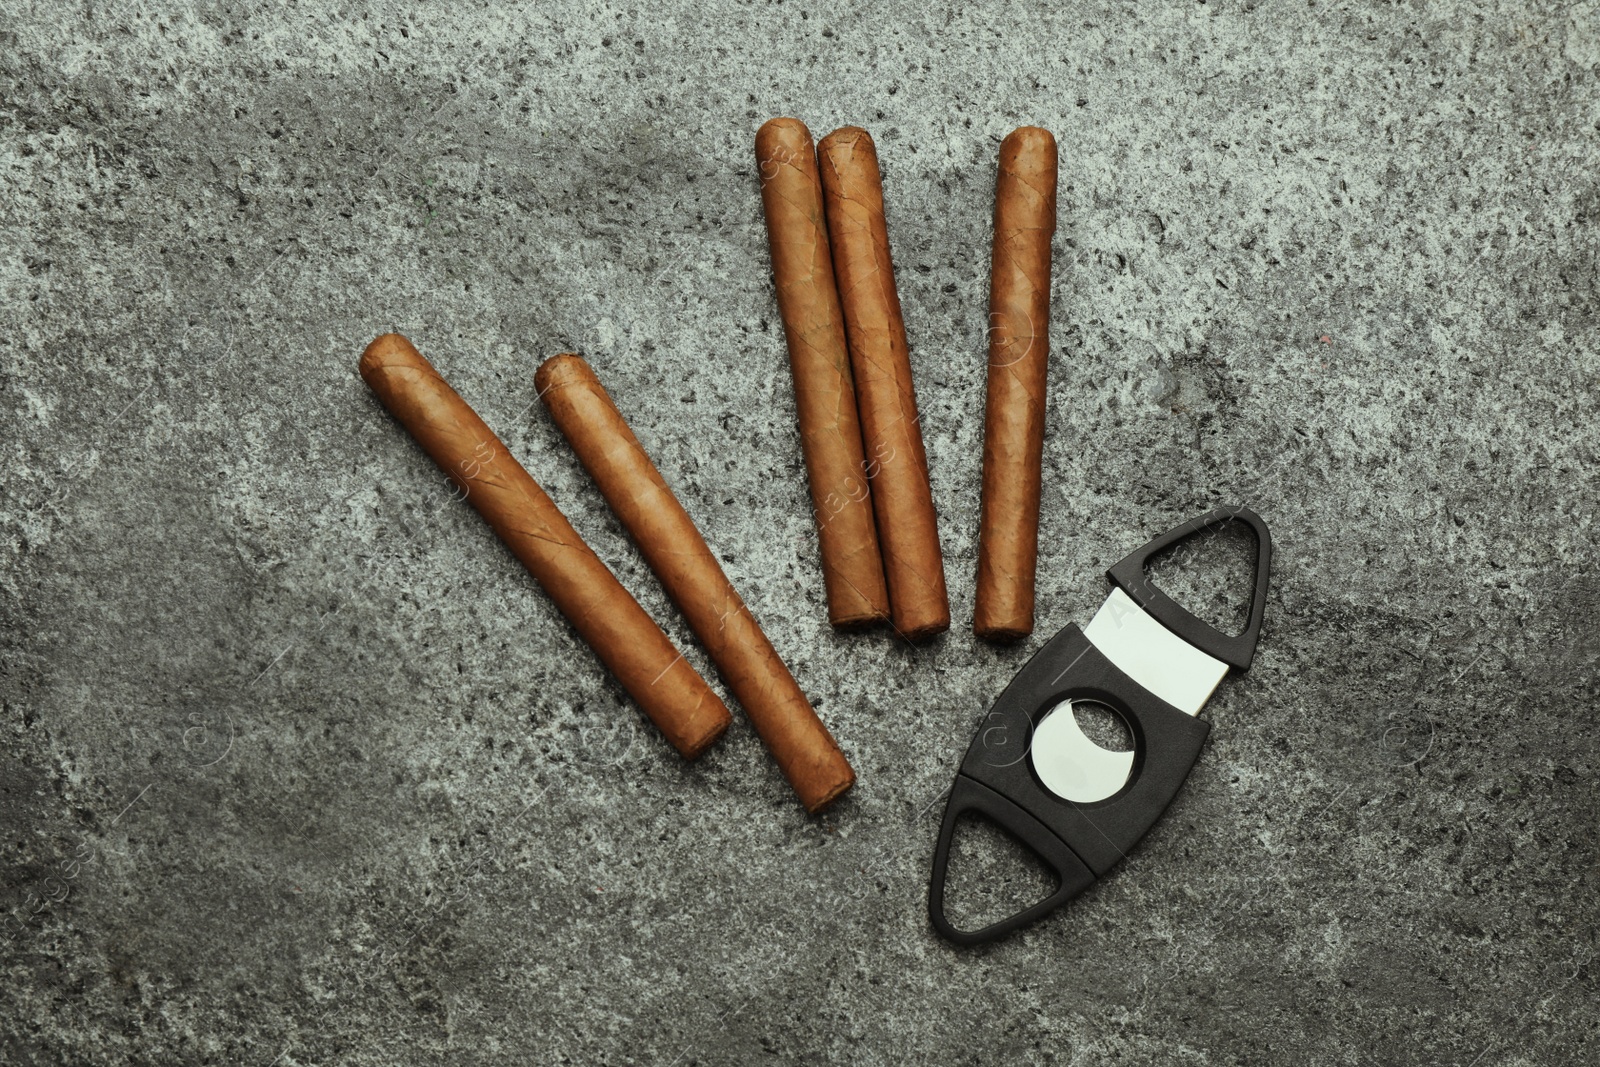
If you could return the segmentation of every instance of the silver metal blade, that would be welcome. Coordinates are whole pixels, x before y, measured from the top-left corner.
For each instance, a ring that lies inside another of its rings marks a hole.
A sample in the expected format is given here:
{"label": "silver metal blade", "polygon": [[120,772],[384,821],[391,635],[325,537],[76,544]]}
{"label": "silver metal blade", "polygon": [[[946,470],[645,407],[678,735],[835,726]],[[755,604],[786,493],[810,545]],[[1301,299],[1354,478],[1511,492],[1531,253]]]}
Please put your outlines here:
{"label": "silver metal blade", "polygon": [[1084,734],[1072,709],[1072,700],[1064,701],[1045,715],[1035,730],[1030,748],[1033,766],[1043,784],[1052,792],[1066,800],[1081,803],[1091,803],[1110,797],[1119,791],[1129,778],[1135,756],[1135,751],[1113,751],[1102,748]]}
{"label": "silver metal blade", "polygon": [[1229,669],[1227,664],[1204,653],[1172,633],[1144,611],[1119,588],[1114,588],[1085,631],[1086,636],[1112,663],[1148,691],[1190,715],[1198,713]]}

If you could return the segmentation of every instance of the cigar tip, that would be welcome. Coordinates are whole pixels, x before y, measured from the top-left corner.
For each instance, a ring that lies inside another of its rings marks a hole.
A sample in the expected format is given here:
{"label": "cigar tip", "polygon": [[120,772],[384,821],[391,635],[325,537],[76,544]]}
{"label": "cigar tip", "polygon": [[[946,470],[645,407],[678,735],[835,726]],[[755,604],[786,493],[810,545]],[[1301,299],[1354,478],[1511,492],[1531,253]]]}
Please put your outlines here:
{"label": "cigar tip", "polygon": [[819,144],[819,149],[836,145],[855,144],[864,140],[868,146],[873,146],[873,141],[869,132],[863,128],[856,126],[846,126],[835,130],[825,136]]}
{"label": "cigar tip", "polygon": [[888,615],[875,611],[870,611],[863,613],[843,616],[836,618],[830,618],[830,624],[836,630],[843,632],[856,632],[874,628],[888,621]]}
{"label": "cigar tip", "polygon": [[387,333],[378,337],[369,344],[363,352],[358,363],[358,370],[364,378],[373,371],[392,364],[397,361],[413,363],[421,359],[420,354],[406,337],[398,333]]}
{"label": "cigar tip", "polygon": [[995,643],[1004,644],[1012,644],[1032,634],[1032,627],[1000,626],[986,626],[974,624],[974,634],[981,639]]}
{"label": "cigar tip", "polygon": [[801,120],[791,117],[776,117],[769,120],[760,127],[757,133],[757,145],[759,149],[763,144],[781,139],[786,141],[803,139],[808,144],[812,138],[809,129]]}
{"label": "cigar tip", "polygon": [[537,370],[535,376],[536,389],[542,394],[575,380],[597,380],[593,370],[581,356],[573,353],[561,353],[547,359]]}
{"label": "cigar tip", "polygon": [[697,759],[717,741],[723,736],[731,722],[731,717],[724,707],[722,714],[702,736],[686,743],[681,749],[681,753],[686,760],[693,761]]}
{"label": "cigar tip", "polygon": [[896,627],[898,633],[907,641],[913,643],[919,643],[930,639],[948,631],[949,627],[949,618],[939,619],[915,626]]}
{"label": "cigar tip", "polygon": [[1018,167],[1025,170],[1046,169],[1053,172],[1057,161],[1057,146],[1053,134],[1043,128],[1030,126],[1015,129],[1004,138],[1001,147],[1002,166]]}
{"label": "cigar tip", "polygon": [[1019,145],[1025,142],[1041,146],[1048,145],[1054,145],[1056,139],[1050,131],[1041,127],[1033,126],[1024,126],[1015,129],[1004,138],[1003,144],[1015,144]]}
{"label": "cigar tip", "polygon": [[846,775],[817,798],[812,800],[805,805],[809,814],[818,814],[851,789],[855,783],[855,775],[853,769],[846,767]]}

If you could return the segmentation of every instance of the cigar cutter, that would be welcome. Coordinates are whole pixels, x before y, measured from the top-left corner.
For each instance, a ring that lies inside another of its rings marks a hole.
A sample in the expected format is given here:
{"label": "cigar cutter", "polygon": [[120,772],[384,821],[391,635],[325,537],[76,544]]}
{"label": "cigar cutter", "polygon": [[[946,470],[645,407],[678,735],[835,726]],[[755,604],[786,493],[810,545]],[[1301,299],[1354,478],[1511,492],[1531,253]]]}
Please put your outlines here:
{"label": "cigar cutter", "polygon": [[[1010,682],[982,721],[954,780],[937,842],[929,898],[930,920],[941,935],[958,944],[977,944],[996,938],[1040,918],[1087,889],[1126,855],[1164,812],[1188,776],[1211,726],[1196,716],[1230,668],[1249,669],[1263,619],[1271,557],[1270,533],[1263,521],[1248,508],[1226,507],[1185,523],[1150,542],[1108,570],[1112,592],[1085,629],[1069,624],[1038,651]],[[1037,855],[1060,881],[1054,893],[1030,907],[976,931],[957,930],[944,913],[944,888],[957,818],[969,812],[988,818]],[[1227,636],[1188,612],[1153,584],[1145,570],[1151,556],[1190,538],[1219,530],[1238,522],[1254,531],[1257,547],[1253,589],[1246,628],[1237,636]],[[1103,749],[1083,733],[1071,708],[1074,701],[1095,701],[1121,717],[1133,739],[1132,752]]]}

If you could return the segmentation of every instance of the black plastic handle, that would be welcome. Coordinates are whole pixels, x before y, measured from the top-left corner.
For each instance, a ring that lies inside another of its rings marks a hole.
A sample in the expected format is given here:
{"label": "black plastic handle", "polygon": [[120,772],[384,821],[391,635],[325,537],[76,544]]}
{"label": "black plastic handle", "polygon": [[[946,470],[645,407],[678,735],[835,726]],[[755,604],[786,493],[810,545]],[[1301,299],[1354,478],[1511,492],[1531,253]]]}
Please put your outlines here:
{"label": "black plastic handle", "polygon": [[[937,843],[929,900],[930,921],[942,936],[968,946],[992,940],[1049,913],[1108,873],[1160,818],[1182,787],[1207,738],[1210,724],[1157,698],[1117,667],[1077,626],[1068,625],[1047,642],[1014,677],[981,723],[956,776]],[[1240,670],[1249,668],[1261,630],[1272,551],[1269,531],[1259,516],[1244,507],[1225,507],[1186,523],[1158,537],[1111,568],[1107,576],[1146,612],[1187,643]],[[944,888],[957,818],[970,810],[986,816],[1052,867],[1060,883],[1052,895],[1020,912],[976,931],[957,930],[944,912]],[[1258,555],[1249,621],[1244,633],[1232,638],[1199,620],[1169,598],[1147,578],[1144,567],[1151,556],[1191,536],[1237,521],[1249,526],[1257,537]],[[1098,701],[1118,714],[1133,734],[1135,754],[1129,779],[1117,793],[1096,802],[1068,801],[1044,786],[1030,759],[1035,729],[1046,715],[1068,700]]]}
{"label": "black plastic handle", "polygon": [[[973,945],[990,941],[1046,915],[1093,884],[1095,876],[1056,835],[1014,803],[965,775],[958,774],[947,805],[937,844],[929,899],[930,919],[940,934],[956,944]],[[960,930],[949,921],[944,908],[944,892],[953,834],[960,816],[970,811],[985,816],[1044,861],[1054,871],[1058,884],[1054,892],[1031,907],[976,931]]]}
{"label": "black plastic handle", "polygon": [[[958,772],[999,794],[1061,839],[1096,876],[1103,876],[1135,846],[1178,794],[1211,729],[1206,721],[1185,713],[1149,693],[1110,662],[1076,625],[1069,625],[1048,642],[1019,672],[990,709]],[[1071,802],[1050,791],[1035,773],[1030,756],[1034,731],[1044,716],[1065,701],[1090,700],[1111,709],[1123,720],[1133,737],[1135,758],[1128,782],[1113,796],[1094,802]]]}
{"label": "black plastic handle", "polygon": [[[1069,625],[1048,642],[1019,672],[996,701],[976,733],[956,777],[936,847],[929,899],[930,920],[940,934],[964,946],[990,941],[1041,917],[1082,892],[1118,863],[1158,819],[1178,793],[1208,734],[1209,725],[1150,694],[1106,659],[1077,626]],[[958,816],[975,810],[1012,835],[1054,870],[1061,884],[1053,894],[1029,908],[974,932],[952,926],[944,910],[944,890],[951,842]],[[1134,737],[1136,754],[1129,782],[1116,795],[1091,804],[1065,800],[1046,788],[1032,768],[1030,754],[1034,730],[1045,715],[1066,700],[1089,699],[1111,708],[1125,720]]]}
{"label": "black plastic handle", "polygon": [[[1272,551],[1271,535],[1264,521],[1248,508],[1230,505],[1189,521],[1161,535],[1122,560],[1107,572],[1108,578],[1132,598],[1139,607],[1191,645],[1237,669],[1249,670],[1258,641],[1264,616]],[[1243,632],[1235,636],[1226,635],[1190,613],[1153,584],[1145,570],[1150,557],[1198,533],[1216,530],[1232,522],[1242,522],[1254,532],[1257,542],[1256,573],[1248,622]]]}

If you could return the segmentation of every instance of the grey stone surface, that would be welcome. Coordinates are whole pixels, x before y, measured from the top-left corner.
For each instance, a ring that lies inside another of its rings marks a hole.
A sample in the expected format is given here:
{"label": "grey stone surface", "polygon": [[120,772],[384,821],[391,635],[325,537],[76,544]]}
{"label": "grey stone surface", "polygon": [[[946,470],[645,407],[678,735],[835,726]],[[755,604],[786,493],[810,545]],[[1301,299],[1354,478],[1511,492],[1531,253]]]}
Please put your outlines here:
{"label": "grey stone surface", "polygon": [[[47,5],[0,2],[0,526],[2,530],[0,1059],[9,1064],[856,1063],[1585,1064],[1600,1058],[1597,849],[1596,248],[1597,5],[963,5],[645,4]],[[1114,876],[1054,918],[992,948],[962,952],[930,934],[923,902],[940,796],[984,707],[1039,641],[997,650],[971,638],[989,223],[998,139],[1022,122],[1056,131],[1062,163],[1038,637],[1091,615],[1108,565],[1155,532],[1224,500],[1251,502],[1272,524],[1280,549],[1258,666],[1211,703],[1212,740],[1169,817]],[[539,359],[568,348],[588,355],[853,760],[860,786],[826,818],[805,818],[742,717],[711,755],[687,767],[652,732],[523,572],[364,389],[353,368],[364,343],[390,328],[407,333],[501,434],[700,668],[706,661],[539,407],[531,383]],[[827,629],[751,152],[756,126],[777,114],[870,128],[878,140],[958,625],[924,649]]]}

